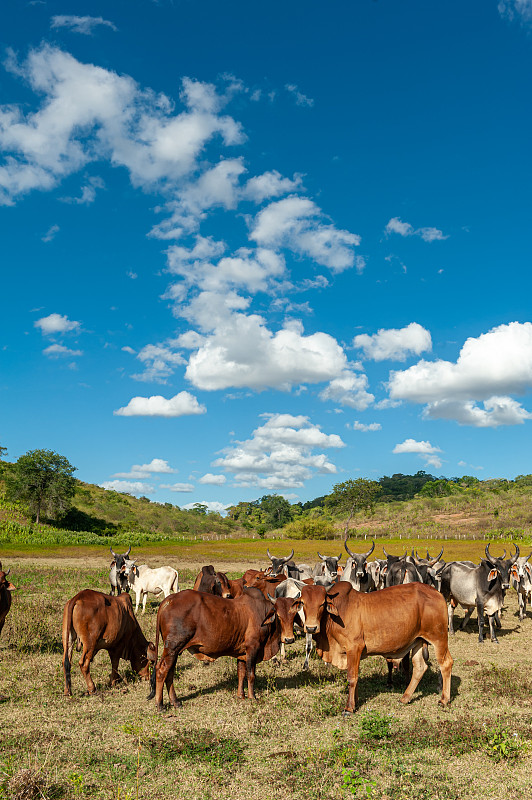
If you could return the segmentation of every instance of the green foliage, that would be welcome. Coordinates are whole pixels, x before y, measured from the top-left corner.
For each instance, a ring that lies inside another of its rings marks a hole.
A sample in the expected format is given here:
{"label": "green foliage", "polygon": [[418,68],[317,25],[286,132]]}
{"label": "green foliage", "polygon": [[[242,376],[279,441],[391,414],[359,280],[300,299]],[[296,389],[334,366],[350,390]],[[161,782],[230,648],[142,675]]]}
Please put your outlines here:
{"label": "green foliage", "polygon": [[324,540],[333,539],[338,535],[332,522],[326,518],[300,517],[285,525],[284,532],[288,538],[299,539],[313,539]]}
{"label": "green foliage", "polygon": [[487,754],[496,761],[507,760],[517,758],[525,745],[520,740],[517,733],[511,733],[501,725],[497,725],[496,727],[488,731],[486,735],[487,747]]}
{"label": "green foliage", "polygon": [[292,518],[292,510],[289,501],[280,495],[266,495],[261,498],[260,503],[260,509],[263,515],[264,523],[270,528],[277,528],[282,526],[289,522]]}
{"label": "green foliage", "polygon": [[381,477],[378,482],[382,489],[382,494],[379,498],[379,502],[390,502],[396,500],[407,500],[413,498],[423,487],[426,483],[437,480],[434,476],[426,473],[424,470],[420,470],[414,475],[406,475],[399,473],[394,474],[390,477],[386,476]]}
{"label": "green foliage", "polygon": [[327,505],[339,514],[348,514],[344,530],[344,539],[347,539],[349,523],[351,519],[358,510],[373,511],[375,506],[376,500],[382,490],[380,485],[376,482],[363,478],[359,478],[355,480],[353,479],[334,485],[332,494],[327,497]]}
{"label": "green foliage", "polygon": [[448,496],[452,494],[454,489],[453,483],[445,479],[437,479],[433,481],[425,483],[421,490],[419,491],[418,496],[431,498]]}
{"label": "green foliage", "polygon": [[65,457],[50,450],[33,450],[20,457],[16,463],[6,482],[8,498],[25,503],[35,517],[38,525],[42,511],[53,519],[63,516],[69,510],[75,491],[76,483],[72,473],[76,470]]}
{"label": "green foliage", "polygon": [[364,713],[360,718],[360,731],[363,738],[367,740],[375,740],[388,739],[391,735],[392,719],[390,715],[382,714],[375,710]]}

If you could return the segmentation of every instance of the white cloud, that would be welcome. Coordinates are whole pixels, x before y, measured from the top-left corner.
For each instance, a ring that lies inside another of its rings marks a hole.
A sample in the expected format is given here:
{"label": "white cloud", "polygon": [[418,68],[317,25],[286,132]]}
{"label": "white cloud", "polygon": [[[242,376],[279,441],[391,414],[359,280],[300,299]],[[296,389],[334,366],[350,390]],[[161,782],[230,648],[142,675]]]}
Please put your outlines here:
{"label": "white cloud", "polygon": [[131,377],[138,381],[151,382],[166,383],[166,380],[174,371],[175,366],[185,363],[184,357],[165,346],[158,344],[156,345],[147,345],[140,350],[136,357],[146,365],[143,373],[133,374]]}
{"label": "white cloud", "polygon": [[346,363],[345,354],[334,338],[324,333],[317,333],[306,336],[302,334],[302,325],[297,328],[285,328],[273,333],[266,327],[262,318],[257,315],[231,314],[225,323],[220,321],[214,333],[191,355],[186,371],[186,378],[199,389],[214,390],[235,387],[248,387],[259,391],[269,387],[286,390],[299,383],[315,383],[331,379],[341,373]]}
{"label": "white cloud", "polygon": [[404,442],[396,445],[392,451],[394,454],[411,453],[425,455],[441,452],[440,448],[434,446],[428,441],[417,441],[411,438],[404,441]]}
{"label": "white cloud", "polygon": [[335,474],[336,468],[323,453],[312,453],[317,448],[340,448],[345,445],[337,434],[328,435],[323,433],[318,426],[310,423],[308,417],[285,414],[261,414],[266,420],[265,424],[254,430],[251,439],[238,442],[235,447],[226,448],[222,457],[213,462],[213,466],[219,467],[233,474],[237,486],[255,486],[271,491],[300,487],[317,471],[322,474]]}
{"label": "white cloud", "polygon": [[182,391],[173,397],[168,399],[158,395],[147,397],[133,397],[129,402],[127,406],[114,411],[113,414],[121,416],[137,416],[164,417],[168,418],[189,415],[196,415],[206,413],[206,408],[198,403],[198,399],[186,391]]}
{"label": "white cloud", "polygon": [[403,361],[412,354],[417,355],[432,349],[431,333],[417,323],[413,322],[401,329],[381,329],[374,335],[361,334],[354,337],[353,342],[355,347],[363,350],[366,358],[377,361],[388,360],[394,360]]}
{"label": "white cloud", "polygon": [[128,493],[134,495],[147,495],[152,493],[156,490],[154,486],[140,481],[133,481],[113,480],[111,481],[106,481],[99,484],[100,487],[105,489],[112,490],[119,492]]}
{"label": "white cloud", "polygon": [[314,104],[314,100],[305,95],[298,89],[297,85],[293,84],[286,84],[285,88],[289,93],[293,95],[298,106],[308,107],[312,107]]}
{"label": "white cloud", "polygon": [[222,485],[226,483],[226,479],[225,475],[217,474],[207,473],[200,478],[199,477],[198,483],[202,484],[217,485]]}
{"label": "white cloud", "polygon": [[177,472],[177,470],[170,467],[170,466],[166,460],[154,458],[149,464],[137,465],[136,464],[132,466],[130,471],[126,473],[114,473],[111,477],[115,478],[138,479],[144,479],[149,477],[154,474],[172,474]]}
{"label": "white cloud", "polygon": [[498,10],[502,17],[510,21],[517,19],[525,23],[532,22],[532,0],[501,0],[498,5]]}
{"label": "white cloud", "polygon": [[169,490],[173,492],[184,493],[190,493],[194,491],[194,485],[187,483],[177,483],[173,484],[161,484],[159,488]]}
{"label": "white cloud", "polygon": [[96,198],[96,190],[105,188],[105,184],[103,180],[97,176],[89,178],[88,182],[83,186],[81,196],[75,197],[65,197],[59,198],[61,202],[73,205],[89,205],[93,203]]}
{"label": "white cloud", "polygon": [[385,234],[388,235],[395,233],[403,237],[417,236],[428,242],[447,239],[449,235],[444,235],[442,231],[434,227],[423,227],[415,230],[411,224],[403,221],[399,217],[394,217],[389,220],[385,228]]}
{"label": "white cloud", "polygon": [[392,452],[395,454],[415,454],[419,455],[426,465],[439,469],[442,465],[442,461],[437,454],[442,452],[440,448],[432,445],[427,441],[417,441],[413,439],[407,439],[402,443],[396,445]]}
{"label": "white cloud", "polygon": [[25,79],[33,90],[43,97],[40,109],[26,114],[15,106],[0,107],[0,148],[7,156],[0,170],[0,203],[13,203],[16,197],[33,189],[52,189],[61,179],[97,159],[105,159],[114,166],[127,168],[133,185],[150,186],[180,181],[193,170],[207,143],[215,137],[220,137],[226,146],[243,142],[241,126],[230,117],[219,114],[224,102],[212,85],[183,78],[181,97],[185,110],[174,115],[172,103],[166,96],[142,89],[130,78],[90,64],[84,64],[59,49],[45,45],[30,51],[25,63],[18,64],[12,52],[6,61],[8,69]]}
{"label": "white cloud", "polygon": [[491,427],[495,428],[504,425],[511,425],[522,424],[527,420],[532,418],[532,414],[522,407],[521,404],[509,397],[496,396],[485,400],[481,409],[474,401],[452,400],[442,400],[431,403],[424,411],[424,417],[432,419],[448,419],[456,421],[460,425],[469,425],[482,428]]}
{"label": "white cloud", "polygon": [[382,429],[381,423],[372,423],[366,424],[362,423],[357,420],[355,420],[351,426],[347,423],[347,427],[357,431],[366,432],[372,432],[377,431]]}
{"label": "white cloud", "polygon": [[353,266],[355,262],[354,247],[360,245],[360,237],[347,231],[338,229],[332,225],[322,222],[323,211],[309,198],[292,195],[281,200],[273,202],[260,211],[251,224],[250,238],[265,247],[285,247],[302,256],[307,257],[335,272],[340,272]]}
{"label": "white cloud", "polygon": [[276,169],[251,178],[247,182],[242,191],[242,196],[253,201],[258,204],[269,198],[281,196],[297,190],[301,187],[301,175],[295,175],[293,179],[283,177]]}
{"label": "white cloud", "polygon": [[325,389],[320,392],[319,396],[322,401],[330,400],[355,409],[362,411],[372,404],[375,398],[373,394],[367,392],[368,384],[368,377],[364,374],[357,374],[346,370],[338,377],[333,379]]}
{"label": "white cloud", "polygon": [[54,224],[48,230],[41,238],[43,242],[47,243],[53,240],[60,229],[60,225]]}
{"label": "white cloud", "polygon": [[62,315],[55,313],[53,313],[34,322],[34,326],[41,329],[41,332],[45,335],[52,335],[65,333],[70,331],[79,330],[80,324],[79,322],[71,320],[70,321],[66,315]]}
{"label": "white cloud", "polygon": [[66,28],[76,33],[87,35],[92,35],[94,29],[101,26],[108,27],[114,31],[117,31],[116,26],[111,22],[100,17],[65,15],[56,15],[52,17],[50,27],[53,29]]}
{"label": "white cloud", "polygon": [[132,355],[136,354],[136,351],[132,348],[129,346],[125,346],[121,348],[122,351]]}
{"label": "white cloud", "polygon": [[57,344],[53,344],[43,350],[43,354],[50,358],[73,357],[77,357],[83,355],[83,351],[79,350],[74,350],[64,346]]}

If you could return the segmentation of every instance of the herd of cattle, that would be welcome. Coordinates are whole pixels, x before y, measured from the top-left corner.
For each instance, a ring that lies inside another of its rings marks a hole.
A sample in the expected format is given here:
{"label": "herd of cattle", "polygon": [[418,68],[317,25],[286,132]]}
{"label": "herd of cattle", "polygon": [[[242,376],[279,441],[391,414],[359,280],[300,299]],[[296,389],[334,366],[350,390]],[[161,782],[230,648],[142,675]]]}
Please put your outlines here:
{"label": "herd of cattle", "polygon": [[[348,559],[343,569],[339,564],[341,557],[321,556],[317,565],[295,564],[292,551],[288,557],[276,558],[267,551],[272,566],[265,570],[249,569],[236,581],[209,565],[202,568],[191,590],[179,591],[177,571],[171,567],[152,569],[129,558],[131,546],[125,554],[112,553],[109,595],[89,589],[81,591],[65,605],[62,628],[64,693],[71,696],[71,663],[74,646],[81,654],[79,663],[89,694],[96,691],[89,667],[98,650],[108,650],[111,661],[111,685],[120,680],[118,669],[120,658],[129,659],[133,670],[150,682],[150,699],[155,697],[157,709],[162,711],[165,684],[171,705],[180,706],[173,683],[177,658],[185,649],[201,661],[210,662],[223,655],[237,658],[238,697],[244,698],[244,682],[247,678],[248,698],[254,699],[255,665],[278,654],[284,659],[285,647],[295,641],[294,627],[306,634],[305,670],[314,643],[319,658],[347,671],[349,691],[344,715],[354,712],[358,698],[359,660],[377,654],[387,658],[390,684],[392,668],[401,666],[410,681],[400,701],[408,704],[427,668],[428,644],[433,646],[440,671],[441,705],[449,704],[452,660],[448,647],[448,631],[453,632],[453,611],[458,604],[466,610],[462,630],[476,607],[478,616],[479,643],[483,641],[484,619],[488,619],[491,642],[496,643],[505,594],[512,584],[519,597],[519,620],[524,619],[532,591],[532,568],[516,546],[514,555],[494,558],[486,546],[486,557],[477,565],[469,561],[443,562],[443,551],[435,558],[411,553],[367,561],[375,546],[365,553],[353,553],[345,543]],[[164,597],[158,609],[154,644],[146,639],[135,615],[142,599],[144,613],[148,592]],[[0,564],[0,634],[10,607],[12,586]],[[131,589],[136,595],[135,612],[129,594]],[[164,648],[159,659],[159,638]]]}

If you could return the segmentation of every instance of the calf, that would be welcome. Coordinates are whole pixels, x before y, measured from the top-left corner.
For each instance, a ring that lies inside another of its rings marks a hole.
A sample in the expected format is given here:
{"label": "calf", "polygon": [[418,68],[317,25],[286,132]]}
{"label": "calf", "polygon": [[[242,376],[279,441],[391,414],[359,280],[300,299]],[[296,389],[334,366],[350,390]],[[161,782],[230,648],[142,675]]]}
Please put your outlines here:
{"label": "calf", "polygon": [[2,571],[2,565],[0,561],[0,635],[4,626],[6,617],[10,610],[12,601],[11,592],[17,588],[7,579],[10,572],[10,568],[6,572]]}
{"label": "calf", "polygon": [[89,694],[95,694],[96,688],[90,674],[90,664],[98,650],[108,650],[112,668],[110,678],[111,685],[121,680],[118,670],[120,658],[129,660],[132,668],[145,680],[149,680],[149,662],[155,662],[156,656],[154,645],[146,640],[134,614],[131,598],[125,593],[115,597],[89,589],[80,592],[65,604],[62,627],[64,690],[66,696],[71,696],[71,662],[74,645],[78,639],[80,644],[76,649],[83,649],[79,663]]}
{"label": "calf", "polygon": [[[296,587],[296,596],[290,597],[291,586],[287,586],[285,597],[283,587],[279,587],[280,595],[275,597],[268,595],[268,599],[275,604],[277,614],[281,624],[281,640],[288,644],[294,642],[294,622],[299,621],[306,635],[306,655],[304,665],[306,671],[309,667],[309,660],[313,644],[313,637],[319,629],[321,617],[325,608],[326,602],[327,589],[323,586],[316,585],[310,586],[303,583]],[[292,582],[287,580],[287,584]]]}
{"label": "calf", "polygon": [[156,595],[163,593],[165,598],[170,594],[179,591],[178,578],[178,572],[173,568],[168,566],[152,569],[145,565],[137,566],[134,561],[128,570],[126,568],[126,575],[130,586],[136,594],[135,614],[137,613],[140,601],[142,598],[143,607],[142,611],[145,612],[148,593],[152,593]]}
{"label": "calf", "polygon": [[173,682],[177,658],[186,649],[199,660],[210,662],[222,656],[231,656],[237,659],[238,697],[244,699],[244,679],[247,675],[248,699],[254,699],[255,664],[273,657],[279,650],[279,630],[274,608],[258,589],[246,588],[241,596],[234,599],[226,599],[205,593],[186,590],[170,596],[161,603],[157,614],[155,653],[158,649],[159,635],[164,643],[164,650],[156,668],[152,673],[150,699],[155,697],[157,710],[163,711],[163,685],[166,685],[171,704],[176,708],[182,705],[176,694]]}

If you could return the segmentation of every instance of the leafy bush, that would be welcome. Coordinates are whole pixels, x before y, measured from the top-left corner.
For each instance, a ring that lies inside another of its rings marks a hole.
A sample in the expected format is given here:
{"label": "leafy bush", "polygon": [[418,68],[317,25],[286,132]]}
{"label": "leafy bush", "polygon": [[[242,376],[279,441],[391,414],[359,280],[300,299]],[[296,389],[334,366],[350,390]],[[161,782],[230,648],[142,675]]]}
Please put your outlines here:
{"label": "leafy bush", "polygon": [[316,539],[321,540],[334,539],[338,535],[332,522],[324,518],[301,517],[294,520],[282,529],[287,538],[300,539]]}

